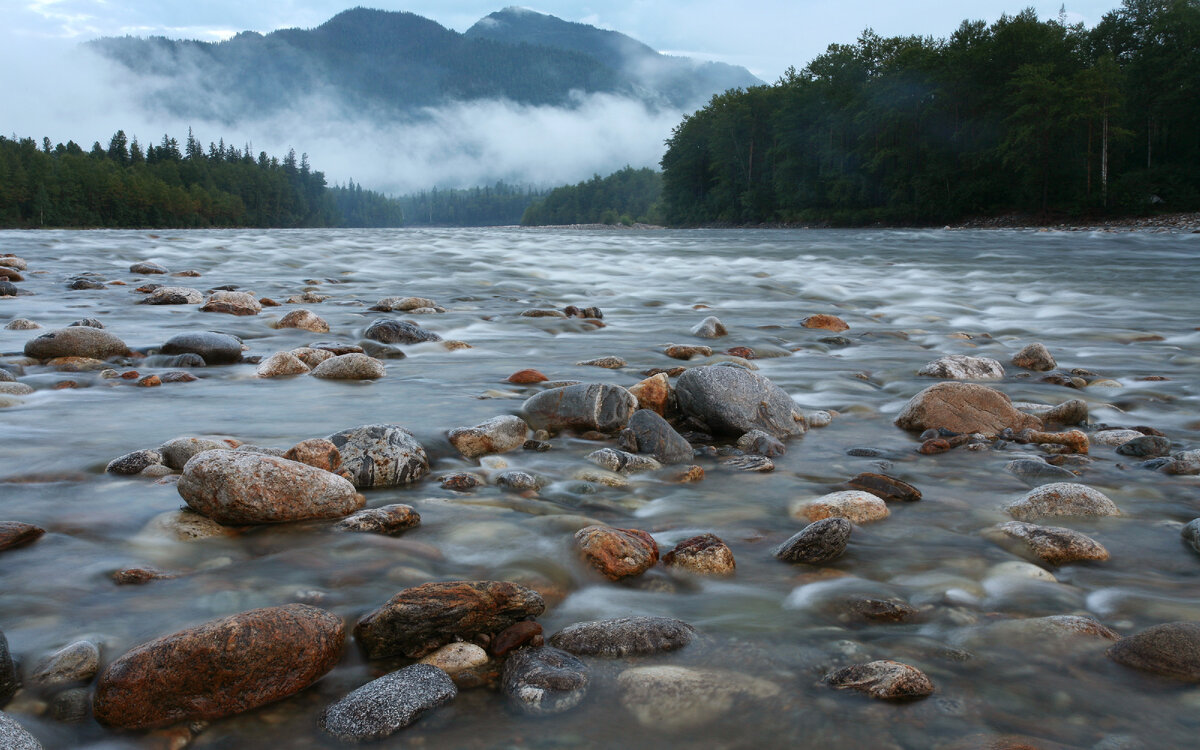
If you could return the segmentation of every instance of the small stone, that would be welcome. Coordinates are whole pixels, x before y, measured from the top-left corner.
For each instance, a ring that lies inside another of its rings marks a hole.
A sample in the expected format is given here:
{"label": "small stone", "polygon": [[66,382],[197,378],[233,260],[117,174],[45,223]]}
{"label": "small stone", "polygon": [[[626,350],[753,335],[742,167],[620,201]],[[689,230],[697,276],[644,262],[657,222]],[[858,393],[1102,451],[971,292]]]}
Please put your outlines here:
{"label": "small stone", "polygon": [[44,535],[45,530],[34,525],[20,522],[0,521],[0,551],[16,548],[32,543]]}
{"label": "small stone", "polygon": [[921,500],[923,494],[911,485],[898,479],[883,474],[868,472],[864,472],[849,480],[847,484],[854,489],[868,492],[886,501],[894,501],[913,502]]}
{"label": "small stone", "polygon": [[868,621],[894,623],[912,621],[920,614],[920,610],[905,601],[898,599],[856,598],[847,603],[851,613]]}
{"label": "small stone", "polygon": [[1077,477],[1074,473],[1067,469],[1056,466],[1039,459],[1017,459],[1006,464],[1005,469],[1032,487],[1055,482],[1074,481]]}
{"label": "small stone", "polygon": [[1072,399],[1052,408],[1040,416],[1046,424],[1056,424],[1067,426],[1086,424],[1089,414],[1087,402],[1077,399]]}
{"label": "small stone", "polygon": [[754,350],[749,347],[743,346],[737,346],[729,348],[725,352],[725,354],[747,360],[752,360],[758,358],[758,356]]}
{"label": "small stone", "polygon": [[386,369],[382,362],[365,354],[351,353],[333,357],[318,364],[311,372],[312,376],[325,379],[350,380],[373,380],[383,378],[386,374]]}
{"label": "small stone", "polygon": [[1012,362],[1015,366],[1031,370],[1043,372],[1053,370],[1057,367],[1057,363],[1046,347],[1040,343],[1031,343],[1023,348],[1013,356]]}
{"label": "small stone", "polygon": [[1145,435],[1130,440],[1119,445],[1115,451],[1119,455],[1144,458],[1151,458],[1170,455],[1172,446],[1171,441],[1165,437]]}
{"label": "small stone", "polygon": [[[97,290],[105,288],[105,283],[88,278],[76,277],[69,281],[67,288],[71,290]],[[0,282],[0,291],[8,291],[3,288],[3,284],[13,288],[11,294],[16,295],[16,288],[6,282]],[[8,296],[6,294],[0,296]]]}
{"label": "small stone", "polygon": [[771,553],[778,559],[794,563],[821,564],[837,559],[844,554],[852,531],[852,524],[843,517],[830,517],[812,523],[774,549]]}
{"label": "small stone", "polygon": [[323,349],[307,347],[303,347],[294,349],[289,352],[296,357],[311,369],[325,361],[335,356],[333,352]]}
{"label": "small stone", "polygon": [[163,570],[150,566],[141,566],[121,569],[113,572],[109,578],[117,585],[142,585],[157,580],[167,580],[177,578],[178,574]]}
{"label": "small stone", "polygon": [[327,322],[309,310],[301,308],[291,311],[278,321],[276,328],[289,328],[305,330],[318,333],[328,333],[330,328]]}
{"label": "small stone", "polygon": [[871,493],[859,490],[849,490],[831,493],[815,499],[799,500],[792,503],[789,510],[791,517],[812,522],[824,519],[839,517],[858,524],[885,519],[891,514],[884,501]]}
{"label": "small stone", "polygon": [[240,362],[242,355],[242,342],[234,336],[212,332],[195,332],[175,335],[162,346],[162,353],[172,355],[192,353],[200,356],[208,366]]}
{"label": "small stone", "polygon": [[996,531],[1008,538],[1020,541],[1030,553],[1050,565],[1058,565],[1082,561],[1103,561],[1109,559],[1109,551],[1093,539],[1081,533],[1063,527],[1047,527],[1021,522],[1006,522],[996,527]]}
{"label": "small stone", "polygon": [[633,473],[661,469],[663,465],[650,456],[644,456],[610,448],[605,448],[593,452],[587,456],[588,460],[611,471],[623,473]]}
{"label": "small stone", "polygon": [[436,302],[430,298],[412,297],[389,297],[380,300],[376,305],[369,309],[373,311],[390,312],[395,311],[410,312],[422,309],[440,309]]}
{"label": "small stone", "polygon": [[675,359],[688,360],[696,356],[708,357],[713,355],[713,351],[711,347],[698,345],[670,345],[663,351],[667,356]]}
{"label": "small stone", "polygon": [[1118,428],[1098,431],[1090,435],[1090,442],[1096,444],[1111,447],[1118,447],[1124,443],[1137,438],[1144,437],[1142,433],[1135,430]]}
{"label": "small stone", "polygon": [[324,711],[318,722],[324,730],[341,741],[355,743],[385,738],[416,721],[423,715],[452,701],[457,695],[457,689],[448,675],[442,670],[427,664],[414,664],[372,681],[353,691]]}
{"label": "small stone", "polygon": [[604,576],[613,581],[640,575],[653,566],[658,561],[659,551],[655,540],[646,531],[598,526],[588,526],[575,533],[575,540],[587,562]]}
{"label": "small stone", "polygon": [[386,344],[416,344],[424,342],[442,342],[442,336],[407,321],[380,319],[372,323],[362,335],[366,338]]}
{"label": "small stone", "polygon": [[204,296],[199,290],[183,287],[173,287],[163,286],[155,289],[142,301],[143,304],[152,305],[190,305],[201,304],[204,300]]}
{"label": "small stone", "polygon": [[658,373],[630,387],[629,393],[633,395],[637,402],[637,408],[649,410],[661,416],[667,413],[671,397],[671,388],[668,375],[664,373]]}
{"label": "small stone", "polygon": [[627,364],[625,360],[619,357],[610,356],[603,357],[577,362],[575,366],[591,366],[609,369],[618,369],[626,366]]}
{"label": "small stone", "polygon": [[1200,622],[1175,622],[1154,626],[1128,637],[1123,638],[1107,650],[1107,656],[1123,665],[1191,683],[1200,683]]}
{"label": "small stone", "polygon": [[989,380],[1002,379],[1005,373],[1001,364],[994,359],[961,355],[949,355],[924,365],[916,374],[922,376],[958,380]]}
{"label": "small stone", "polygon": [[222,450],[235,448],[240,444],[236,441],[226,440],[219,440],[197,437],[179,437],[166,442],[157,449],[157,453],[161,456],[161,462],[172,469],[181,470],[192,457],[207,450]]}
{"label": "small stone", "polygon": [[565,318],[569,317],[566,313],[558,310],[548,309],[528,309],[519,314],[521,317],[534,318]]}
{"label": "small stone", "polygon": [[6,330],[32,330],[41,328],[41,325],[33,321],[22,318],[17,318],[10,321],[5,327]]}
{"label": "small stone", "polygon": [[34,388],[24,383],[14,382],[8,382],[0,381],[0,394],[18,396],[25,395],[29,395],[35,392]]}
{"label": "small stone", "polygon": [[[109,364],[102,360],[85,357],[69,356],[71,357],[58,357],[45,361],[46,365],[60,372],[101,372],[109,368]],[[138,374],[134,370],[132,376],[121,375],[127,379],[137,378]]]}
{"label": "small stone", "polygon": [[362,510],[354,513],[338,522],[335,527],[347,531],[378,533],[388,535],[395,535],[420,525],[420,516],[411,505],[394,504],[376,508]]}
{"label": "small stone", "polygon": [[722,466],[738,471],[752,473],[764,473],[774,471],[775,465],[773,461],[765,456],[759,455],[745,455],[731,457],[726,459],[721,462]]}
{"label": "small stone", "polygon": [[501,690],[507,697],[509,705],[521,712],[534,715],[548,715],[562,713],[578,705],[586,695],[590,676],[588,667],[574,655],[552,647],[523,648],[512,654],[505,663],[502,675]]}
{"label": "small stone", "polygon": [[726,328],[718,318],[714,316],[708,316],[691,329],[691,334],[701,338],[713,339],[725,336],[728,333]]}
{"label": "small stone", "polygon": [[318,438],[303,441],[297,444],[284,453],[282,457],[289,460],[294,461],[327,471],[336,473],[341,465],[341,455],[336,445],[325,439]]}
{"label": "small stone", "polygon": [[160,377],[155,374],[140,377],[137,381],[137,385],[141,387],[155,387],[163,385]]}
{"label": "small stone", "polygon": [[535,369],[524,369],[514,373],[507,378],[506,382],[517,384],[533,384],[541,382],[546,382],[549,378]]}
{"label": "small stone", "polygon": [[0,255],[0,266],[2,266],[23,271],[28,269],[27,260],[9,253],[7,254]]}
{"label": "small stone", "polygon": [[801,324],[804,328],[825,330],[833,332],[842,332],[848,330],[849,326],[840,318],[836,316],[827,314],[817,314],[806,318],[801,321]]}
{"label": "small stone", "polygon": [[578,655],[617,658],[647,655],[679,650],[691,643],[695,636],[695,628],[684,622],[673,618],[645,616],[637,616],[578,623],[566,627],[549,638],[548,642],[554,647]]}
{"label": "small stone", "polygon": [[1028,428],[1040,429],[1041,421],[1014,408],[1008,395],[982,385],[952,381],[935,384],[919,392],[905,405],[894,424],[903,429],[920,432],[930,429],[945,429],[957,434],[972,434],[995,435],[1007,428],[1017,430]]}
{"label": "small stone", "polygon": [[659,732],[673,732],[696,728],[717,722],[727,722],[744,715],[758,715],[762,709],[754,709],[753,703],[777,697],[781,691],[775,683],[727,670],[699,669],[669,665],[635,667],[621,672],[616,679],[620,702],[643,727]]}
{"label": "small stone", "polygon": [[689,483],[701,481],[705,478],[705,473],[703,468],[697,465],[691,465],[687,466],[683,466],[667,473],[664,478],[668,481],[680,483]]}
{"label": "small stone", "polygon": [[736,567],[733,554],[727,544],[714,534],[709,533],[683,540],[661,558],[664,565],[702,575],[729,576],[734,574]]}
{"label": "small stone", "polygon": [[535,646],[542,645],[543,627],[535,621],[526,620],[515,624],[505,629],[496,635],[489,644],[489,650],[494,656],[501,657],[516,649],[526,645]]}
{"label": "small stone", "polygon": [[419,663],[431,665],[447,673],[453,679],[461,673],[478,669],[488,664],[489,660],[488,653],[481,647],[472,643],[456,642],[448,644],[421,658]]}
{"label": "small stone", "polygon": [[1120,515],[1120,511],[1111,500],[1098,491],[1082,484],[1063,482],[1042,485],[1032,490],[1019,500],[1008,505],[1005,509],[1018,521],[1035,521],[1042,518],[1060,516],[1113,516]]}
{"label": "small stone", "polygon": [[262,304],[251,294],[247,292],[229,291],[217,291],[212,293],[200,310],[205,312],[222,313],[238,316],[247,316],[258,315],[262,309]]}
{"label": "small stone", "polygon": [[168,269],[157,263],[150,261],[146,261],[133,264],[129,267],[129,272],[136,274],[150,275],[157,274],[165,274],[169,273]]}
{"label": "small stone", "polygon": [[891,660],[880,660],[862,664],[853,665],[826,675],[823,681],[838,689],[851,688],[865,693],[873,698],[887,700],[900,700],[922,698],[932,694],[934,690],[934,686],[925,674],[915,667]]}
{"label": "small stone", "polygon": [[270,378],[300,375],[309,373],[310,369],[304,362],[290,352],[277,352],[261,362],[256,369],[256,376],[260,378]]}
{"label": "small stone", "polygon": [[509,469],[501,472],[494,477],[494,483],[499,487],[519,492],[530,491],[537,491],[545,484],[540,478],[530,472],[518,469]]}
{"label": "small stone", "polygon": [[440,478],[440,486],[445,489],[456,491],[466,491],[485,484],[483,480],[476,475],[464,472],[452,474]]}
{"label": "small stone", "polygon": [[519,416],[499,416],[472,427],[457,428],[449,431],[448,437],[452,445],[466,458],[476,458],[483,455],[505,453],[523,447],[529,427]]}

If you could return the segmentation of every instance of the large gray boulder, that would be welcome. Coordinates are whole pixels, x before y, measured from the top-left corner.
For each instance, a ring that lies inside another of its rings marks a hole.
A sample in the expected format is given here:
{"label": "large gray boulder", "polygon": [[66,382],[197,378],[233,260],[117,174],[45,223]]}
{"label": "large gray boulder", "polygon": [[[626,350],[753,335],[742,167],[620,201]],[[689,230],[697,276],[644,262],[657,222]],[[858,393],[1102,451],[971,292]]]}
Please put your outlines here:
{"label": "large gray boulder", "polygon": [[83,357],[101,360],[129,354],[128,346],[118,337],[107,331],[85,326],[72,326],[45,333],[27,342],[24,347],[24,355],[41,360],[63,357]]}
{"label": "large gray boulder", "polygon": [[565,430],[587,431],[592,430],[607,433],[617,432],[625,426],[637,408],[637,399],[627,390],[619,386],[597,383],[573,385],[546,390],[526,400],[522,407],[522,414],[526,422],[535,430],[544,429],[553,432]]}
{"label": "large gray boulder", "polygon": [[678,378],[675,389],[680,412],[700,427],[713,434],[737,437],[756,429],[781,438],[803,434],[806,428],[803,418],[796,412],[794,403],[785,391],[763,376],[740,367],[719,365],[689,369]]}
{"label": "large gray boulder", "polygon": [[429,470],[428,458],[423,447],[409,431],[399,425],[389,424],[372,424],[344,430],[326,438],[338,448],[342,461],[339,473],[359,488],[386,487],[406,484],[417,480]]}

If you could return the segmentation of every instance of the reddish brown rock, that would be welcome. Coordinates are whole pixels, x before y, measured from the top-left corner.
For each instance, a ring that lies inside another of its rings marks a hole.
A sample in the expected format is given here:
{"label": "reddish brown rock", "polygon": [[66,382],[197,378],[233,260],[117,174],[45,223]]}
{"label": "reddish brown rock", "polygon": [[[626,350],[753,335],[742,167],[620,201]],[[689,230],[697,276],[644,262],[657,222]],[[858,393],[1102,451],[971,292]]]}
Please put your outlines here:
{"label": "reddish brown rock", "polygon": [[689,483],[701,481],[705,478],[705,473],[703,468],[697,465],[691,465],[669,469],[664,478],[669,481],[681,483]]}
{"label": "reddish brown rock", "polygon": [[532,646],[543,645],[543,627],[535,621],[529,620],[516,623],[497,634],[488,647],[493,656],[503,656],[513,650],[527,645]]}
{"label": "reddish brown rock", "polygon": [[4,550],[19,547],[34,542],[46,532],[42,529],[30,524],[18,522],[0,522],[0,550]]}
{"label": "reddish brown rock", "polygon": [[301,441],[284,453],[283,458],[305,464],[326,471],[336,473],[342,463],[340,451],[330,440],[318,438]]}
{"label": "reddish brown rock", "polygon": [[934,686],[924,673],[912,666],[891,660],[881,660],[868,663],[853,665],[826,675],[823,681],[838,689],[852,688],[877,699],[896,700],[922,698],[934,693]]}
{"label": "reddish brown rock", "polygon": [[531,384],[549,381],[548,377],[535,369],[524,369],[514,373],[507,378],[507,382],[515,384]]}
{"label": "reddish brown rock", "polygon": [[458,581],[428,583],[400,591],[384,605],[360,619],[353,634],[368,657],[372,659],[400,656],[418,658],[457,638],[468,639],[481,634],[495,634],[520,621],[539,616],[545,609],[544,600],[537,592],[515,583],[490,581]]}
{"label": "reddish brown rock", "polygon": [[1057,368],[1057,363],[1046,347],[1040,343],[1031,343],[1023,348],[1012,357],[1012,363],[1019,367],[1036,371],[1049,371]]}
{"label": "reddish brown rock", "polygon": [[848,330],[849,326],[840,318],[836,316],[827,314],[818,314],[807,317],[800,323],[804,328],[825,330],[835,332],[840,332]]}
{"label": "reddish brown rock", "polygon": [[849,480],[847,484],[852,488],[868,492],[886,501],[904,501],[908,502],[919,501],[922,497],[922,493],[911,485],[898,479],[878,473],[864,472]]}
{"label": "reddish brown rock", "polygon": [[951,381],[937,384],[921,391],[909,401],[895,420],[895,424],[903,429],[919,432],[929,429],[943,428],[957,433],[995,435],[1007,428],[1018,430],[1029,428],[1040,429],[1040,420],[1015,409],[1007,395],[986,386]]}
{"label": "reddish brown rock", "polygon": [[575,539],[585,559],[598,571],[612,581],[643,574],[658,561],[659,551],[655,540],[645,531],[630,529],[620,529],[602,526],[588,526],[576,532]]}
{"label": "reddish brown rock", "polygon": [[140,387],[154,387],[161,386],[163,382],[159,376],[155,374],[151,374],[138,379],[136,384]]}
{"label": "reddish brown rock", "polygon": [[756,359],[757,356],[752,348],[743,346],[735,346],[725,351],[726,354],[748,360]]}
{"label": "reddish brown rock", "polygon": [[96,719],[106,726],[131,729],[157,728],[184,721],[212,720],[246,711],[295,694],[328,672],[339,660],[345,640],[344,624],[339,616],[307,605],[295,604],[260,609],[225,617],[154,640],[130,650],[104,670],[97,683],[93,707]]}
{"label": "reddish brown rock", "polygon": [[682,345],[674,344],[667,347],[663,352],[669,357],[682,360],[688,360],[696,356],[708,357],[712,355],[713,351],[711,347],[700,345]]}
{"label": "reddish brown rock", "polygon": [[664,565],[704,575],[728,576],[734,574],[736,566],[733,553],[723,540],[713,534],[703,534],[680,542],[662,557]]}
{"label": "reddish brown rock", "polygon": [[671,393],[671,387],[667,373],[658,373],[632,386],[629,391],[637,400],[639,409],[648,409],[662,416],[667,412]]}

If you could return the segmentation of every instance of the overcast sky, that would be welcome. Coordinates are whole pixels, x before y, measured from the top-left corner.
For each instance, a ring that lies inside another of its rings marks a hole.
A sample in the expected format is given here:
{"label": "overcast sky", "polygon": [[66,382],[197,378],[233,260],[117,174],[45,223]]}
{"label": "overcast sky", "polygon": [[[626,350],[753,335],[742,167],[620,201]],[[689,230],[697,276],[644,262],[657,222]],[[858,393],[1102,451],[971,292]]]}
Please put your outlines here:
{"label": "overcast sky", "polygon": [[[903,3],[880,0],[742,0],[735,2],[728,0],[539,0],[523,5],[565,19],[622,31],[662,51],[740,64],[770,83],[790,65],[800,68],[832,42],[851,42],[868,26],[884,36],[907,34],[947,36],[966,18],[994,21],[1002,12],[1013,14],[1030,4],[1043,17],[1056,16],[1062,1],[1023,3],[1019,0],[912,0]],[[85,39],[106,35],[161,35],[211,40],[225,38],[240,30],[270,31],[281,27],[314,27],[353,4],[353,0],[0,0],[0,45],[6,36],[24,41],[46,37]],[[461,32],[487,14],[503,7],[504,0],[368,0],[362,4],[381,9],[411,11]],[[1118,0],[1067,0],[1068,19],[1093,26]]]}

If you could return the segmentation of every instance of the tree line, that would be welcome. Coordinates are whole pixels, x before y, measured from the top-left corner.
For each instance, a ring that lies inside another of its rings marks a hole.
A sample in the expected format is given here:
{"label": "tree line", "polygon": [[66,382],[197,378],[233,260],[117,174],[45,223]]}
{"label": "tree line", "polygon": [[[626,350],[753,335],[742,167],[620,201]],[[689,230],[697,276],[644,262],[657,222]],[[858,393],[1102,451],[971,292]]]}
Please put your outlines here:
{"label": "tree line", "polygon": [[501,226],[519,224],[529,204],[546,195],[546,192],[499,181],[490,186],[461,189],[434,189],[400,196],[395,200],[403,211],[408,226]]}
{"label": "tree line", "polygon": [[662,190],[662,174],[648,168],[637,169],[628,166],[604,178],[594,174],[591,180],[554,189],[547,195],[527,208],[521,220],[521,225],[618,224],[630,225],[636,222],[653,224],[662,223],[658,203]]}
{"label": "tree line", "polygon": [[913,36],[884,38],[866,30],[854,45],[833,45],[801,70],[790,69],[776,84],[721,93],[673,129],[663,160],[663,212],[671,224],[826,222],[837,224],[945,222],[966,217],[1021,213],[1044,217],[1200,210],[1200,0],[1127,0],[1091,30],[1059,18],[1041,22],[1031,8],[993,23],[966,20],[947,40]]}

